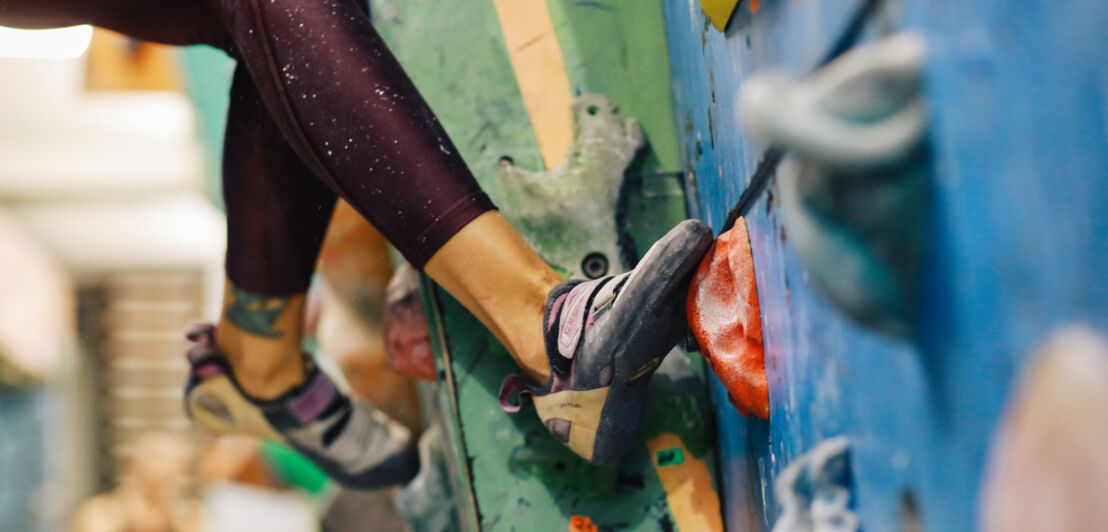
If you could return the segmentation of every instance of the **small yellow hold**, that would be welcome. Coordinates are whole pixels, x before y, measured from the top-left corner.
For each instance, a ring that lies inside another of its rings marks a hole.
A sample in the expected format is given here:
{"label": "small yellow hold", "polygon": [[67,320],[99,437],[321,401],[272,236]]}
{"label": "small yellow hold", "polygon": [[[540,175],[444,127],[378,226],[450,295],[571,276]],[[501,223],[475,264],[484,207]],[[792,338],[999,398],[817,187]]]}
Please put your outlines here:
{"label": "small yellow hold", "polygon": [[718,31],[723,32],[727,25],[740,0],[700,0],[700,4],[708,19],[711,23]]}

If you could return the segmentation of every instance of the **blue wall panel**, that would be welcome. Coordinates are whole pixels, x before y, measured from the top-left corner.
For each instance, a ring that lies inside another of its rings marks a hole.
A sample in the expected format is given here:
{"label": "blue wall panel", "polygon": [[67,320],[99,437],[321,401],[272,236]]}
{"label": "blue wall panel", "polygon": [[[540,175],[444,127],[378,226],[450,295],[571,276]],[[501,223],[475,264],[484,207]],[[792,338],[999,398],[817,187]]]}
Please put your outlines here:
{"label": "blue wall panel", "polygon": [[[866,530],[896,530],[909,498],[921,508],[923,525],[930,530],[972,530],[981,473],[992,434],[1015,375],[1031,347],[1056,325],[1078,320],[1105,330],[1108,323],[1108,142],[1108,31],[1108,4],[1089,0],[1063,6],[1041,2],[996,1],[969,6],[962,2],[891,2],[887,13],[872,25],[876,30],[916,29],[928,40],[927,95],[932,109],[936,170],[926,258],[925,304],[917,342],[895,340],[851,323],[808,284],[805,270],[790,247],[771,188],[748,218],[760,294],[771,399],[771,421],[745,420],[730,407],[716,383],[729,529],[746,530],[752,523],[771,524],[779,512],[769,486],[785,464],[823,439],[845,433],[852,441],[857,512]],[[762,68],[775,67],[800,75],[812,69],[858,4],[841,0],[810,2],[764,0],[757,15],[742,4],[724,35],[709,27],[696,0],[665,0],[667,27],[683,151],[701,217],[718,230],[743,188],[763,148],[734,118],[735,92],[743,80]]]}
{"label": "blue wall panel", "polygon": [[[990,438],[1016,375],[1030,351],[1051,329],[1075,321],[1108,332],[1108,41],[1108,3],[1090,0],[1066,3],[990,1],[970,8],[949,1],[915,7],[905,13],[927,35],[930,48],[928,78],[938,176],[933,188],[932,239],[921,344],[931,373],[932,402],[943,409],[929,425],[933,456],[925,482],[937,502],[926,517],[938,526],[951,529],[972,524],[960,521],[956,513],[971,513]],[[956,494],[947,493],[951,485],[959,487]]]}

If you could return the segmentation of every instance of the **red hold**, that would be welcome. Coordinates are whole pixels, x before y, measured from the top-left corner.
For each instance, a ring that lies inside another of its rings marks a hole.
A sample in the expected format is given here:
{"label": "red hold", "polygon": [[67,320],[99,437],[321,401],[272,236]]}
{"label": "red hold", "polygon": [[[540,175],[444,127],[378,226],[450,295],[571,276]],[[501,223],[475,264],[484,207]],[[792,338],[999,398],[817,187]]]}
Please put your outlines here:
{"label": "red hold", "polygon": [[690,326],[708,363],[727,389],[732,403],[740,413],[769,419],[768,385],[765,370],[760,310],[752,255],[745,221],[740,218],[732,229],[720,236],[700,264],[691,284],[687,302],[687,310]]}
{"label": "red hold", "polygon": [[431,381],[435,380],[435,369],[427,323],[422,310],[418,274],[406,262],[398,270],[388,285],[386,292],[387,303],[384,319],[384,333],[386,350],[389,363],[396,372],[407,377]]}

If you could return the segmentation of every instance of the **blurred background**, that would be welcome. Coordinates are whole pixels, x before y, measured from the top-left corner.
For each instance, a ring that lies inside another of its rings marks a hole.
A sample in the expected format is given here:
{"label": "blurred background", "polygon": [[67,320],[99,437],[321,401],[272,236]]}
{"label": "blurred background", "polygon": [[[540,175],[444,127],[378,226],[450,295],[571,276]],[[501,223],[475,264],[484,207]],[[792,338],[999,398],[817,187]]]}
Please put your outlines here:
{"label": "blurred background", "polygon": [[[347,530],[373,523],[373,530],[402,529],[388,493],[345,494],[313,467],[279,444],[242,437],[208,437],[193,428],[183,412],[181,391],[187,372],[183,326],[217,318],[222,293],[225,226],[219,195],[220,149],[232,63],[223,53],[197,47],[178,49],[137,42],[114,33],[86,27],[33,31],[0,28],[0,336],[0,528],[5,531],[86,530]],[[334,276],[360,285],[342,300],[322,282],[314,294],[312,326],[322,323],[364,333],[340,346],[334,360],[354,375],[371,372],[363,386],[382,389],[404,405],[396,415],[418,429],[418,411],[410,382],[385,369],[380,321],[391,264],[383,240],[348,209],[340,209],[341,246],[365,248],[359,266],[332,260]],[[352,318],[349,306],[375,309]]]}

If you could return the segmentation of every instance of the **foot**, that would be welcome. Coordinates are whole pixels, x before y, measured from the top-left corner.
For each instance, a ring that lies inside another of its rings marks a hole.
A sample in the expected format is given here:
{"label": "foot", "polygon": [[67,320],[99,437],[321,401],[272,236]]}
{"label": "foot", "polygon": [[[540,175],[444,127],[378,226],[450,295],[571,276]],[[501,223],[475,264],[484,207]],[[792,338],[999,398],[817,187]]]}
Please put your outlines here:
{"label": "foot", "polygon": [[302,384],[273,400],[257,400],[243,393],[225,357],[215,349],[214,328],[210,325],[197,325],[187,335],[193,346],[188,353],[191,370],[185,391],[185,408],[189,416],[200,425],[215,433],[243,433],[279,440],[294,448],[342,485],[357,489],[371,489],[408,482],[418,472],[418,453],[408,430],[370,405],[352,401],[338,390],[326,374],[313,365],[306,370],[307,376]]}
{"label": "foot", "polygon": [[649,381],[667,353],[684,337],[687,327],[684,304],[692,274],[712,242],[712,230],[699,221],[689,220],[680,224],[653,245],[633,271],[590,281],[571,280],[560,284],[548,295],[543,321],[547,355],[552,377],[542,386],[531,385],[523,377],[512,375],[505,380],[500,393],[500,404],[505,411],[516,412],[522,404],[510,400],[518,392],[521,400],[530,397],[540,418],[553,436],[583,458],[595,464],[611,463],[624,453],[636,437],[645,410]]}

